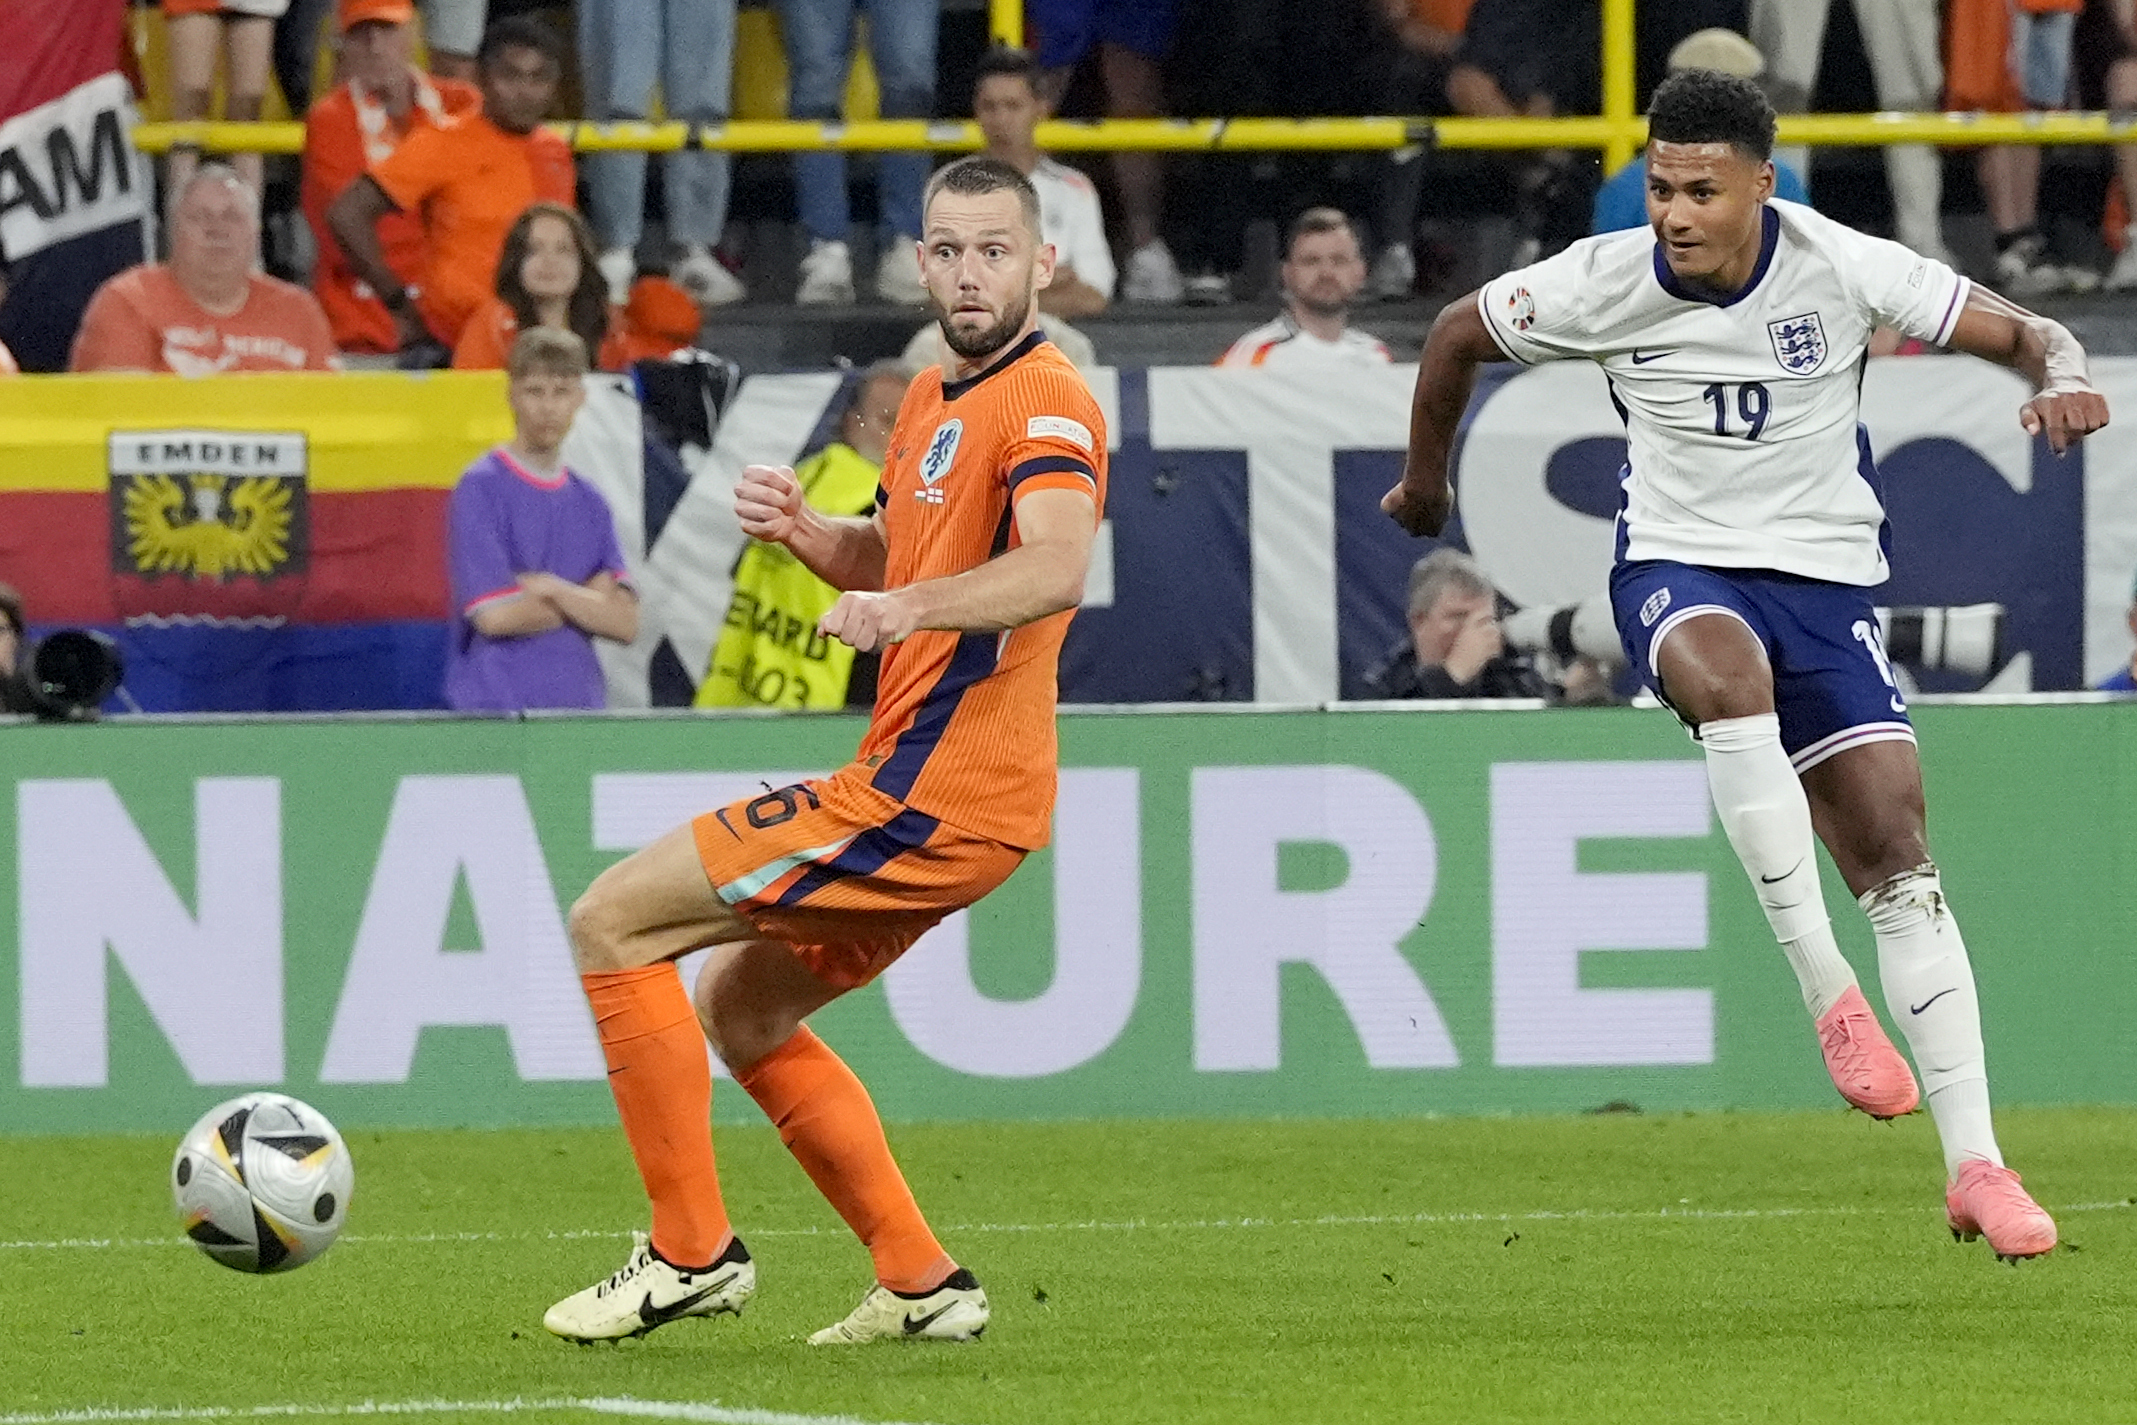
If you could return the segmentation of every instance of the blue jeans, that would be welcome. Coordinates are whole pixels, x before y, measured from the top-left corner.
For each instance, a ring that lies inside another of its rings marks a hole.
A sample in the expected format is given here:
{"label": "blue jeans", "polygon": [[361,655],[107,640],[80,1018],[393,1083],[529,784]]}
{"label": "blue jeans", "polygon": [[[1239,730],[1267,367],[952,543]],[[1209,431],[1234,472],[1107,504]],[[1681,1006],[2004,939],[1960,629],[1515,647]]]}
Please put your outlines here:
{"label": "blue jeans", "polygon": [[[777,8],[790,75],[789,116],[799,120],[835,120],[853,59],[855,11],[865,8],[869,14],[870,50],[880,89],[882,118],[932,118],[940,0],[778,0]],[[846,241],[850,227],[844,154],[835,152],[797,153],[794,164],[801,220],[813,239]],[[927,152],[881,154],[878,159],[879,201],[884,236],[920,237],[923,194],[932,158]]]}
{"label": "blue jeans", "polygon": [[[584,73],[587,115],[594,119],[645,119],[657,77],[662,87],[668,119],[700,123],[724,121],[729,115],[734,65],[737,0],[578,0],[578,51]],[[717,244],[726,219],[730,190],[730,157],[724,152],[682,151],[664,156],[668,236],[679,242]],[[635,248],[642,233],[647,156],[640,151],[587,154],[581,162],[588,184],[590,219],[604,248]]]}

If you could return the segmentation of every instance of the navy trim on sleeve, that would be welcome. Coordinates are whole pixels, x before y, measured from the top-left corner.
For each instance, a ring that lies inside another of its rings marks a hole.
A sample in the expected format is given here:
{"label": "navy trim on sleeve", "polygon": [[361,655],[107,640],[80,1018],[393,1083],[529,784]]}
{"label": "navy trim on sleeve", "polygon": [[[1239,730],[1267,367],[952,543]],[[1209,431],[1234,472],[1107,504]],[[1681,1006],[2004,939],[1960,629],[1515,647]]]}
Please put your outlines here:
{"label": "navy trim on sleeve", "polygon": [[1039,475],[1055,473],[1069,473],[1078,474],[1090,482],[1095,493],[1097,485],[1095,475],[1089,463],[1081,458],[1069,456],[1040,456],[1028,459],[1013,467],[1008,476],[1008,487],[1012,492],[1025,480]]}

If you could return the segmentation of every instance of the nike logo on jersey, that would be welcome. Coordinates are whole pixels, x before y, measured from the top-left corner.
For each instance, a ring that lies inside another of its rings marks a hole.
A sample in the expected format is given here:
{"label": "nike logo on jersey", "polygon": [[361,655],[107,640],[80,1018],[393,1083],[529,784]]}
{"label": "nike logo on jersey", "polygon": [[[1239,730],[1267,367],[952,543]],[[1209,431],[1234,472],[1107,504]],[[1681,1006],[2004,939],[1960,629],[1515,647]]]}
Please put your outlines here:
{"label": "nike logo on jersey", "polygon": [[1762,884],[1775,884],[1786,879],[1802,866],[1802,860],[1799,861],[1787,871],[1778,876],[1769,876],[1761,875],[1759,878]]}
{"label": "nike logo on jersey", "polygon": [[1910,1005],[1910,1014],[1918,1016],[1937,1001],[1946,995],[1956,992],[1956,986],[1937,993],[1919,1005]]}
{"label": "nike logo on jersey", "polygon": [[1647,364],[1653,361],[1675,354],[1676,349],[1644,353],[1637,349],[1632,353],[1631,360],[1633,365]]}

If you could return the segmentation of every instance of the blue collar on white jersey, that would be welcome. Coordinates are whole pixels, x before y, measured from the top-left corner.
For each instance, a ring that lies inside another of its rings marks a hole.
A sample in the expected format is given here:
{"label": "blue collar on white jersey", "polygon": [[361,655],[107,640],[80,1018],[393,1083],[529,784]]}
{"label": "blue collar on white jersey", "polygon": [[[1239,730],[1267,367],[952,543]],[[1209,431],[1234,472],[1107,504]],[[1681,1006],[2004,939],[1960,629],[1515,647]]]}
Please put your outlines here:
{"label": "blue collar on white jersey", "polygon": [[1680,300],[1704,303],[1721,307],[1731,306],[1748,296],[1759,286],[1771,263],[1777,247],[1780,225],[1778,213],[1769,205],[1763,207],[1761,247],[1754,270],[1745,285],[1733,293],[1723,294],[1683,284],[1668,265],[1663,244],[1658,239],[1653,252],[1653,266],[1656,279],[1666,292]]}

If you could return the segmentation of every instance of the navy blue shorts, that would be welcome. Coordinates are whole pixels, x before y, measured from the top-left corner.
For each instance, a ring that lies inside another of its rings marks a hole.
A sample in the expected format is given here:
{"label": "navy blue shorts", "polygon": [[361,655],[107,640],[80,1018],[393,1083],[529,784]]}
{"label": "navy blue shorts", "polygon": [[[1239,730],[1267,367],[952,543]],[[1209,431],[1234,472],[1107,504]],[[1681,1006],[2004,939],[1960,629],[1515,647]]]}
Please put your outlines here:
{"label": "navy blue shorts", "polygon": [[1036,63],[1045,70],[1077,64],[1097,43],[1113,43],[1151,59],[1163,59],[1170,47],[1176,26],[1179,0],[1027,0],[1025,12],[1037,44]]}
{"label": "navy blue shorts", "polygon": [[1915,741],[1904,700],[1884,651],[1869,590],[1768,570],[1715,569],[1667,561],[1618,563],[1609,580],[1613,611],[1623,647],[1642,682],[1669,703],[1652,663],[1655,649],[1677,625],[1696,615],[1717,614],[1739,618],[1763,645],[1773,670],[1775,702],[1783,745],[1799,773],[1850,747],[1878,741]]}

